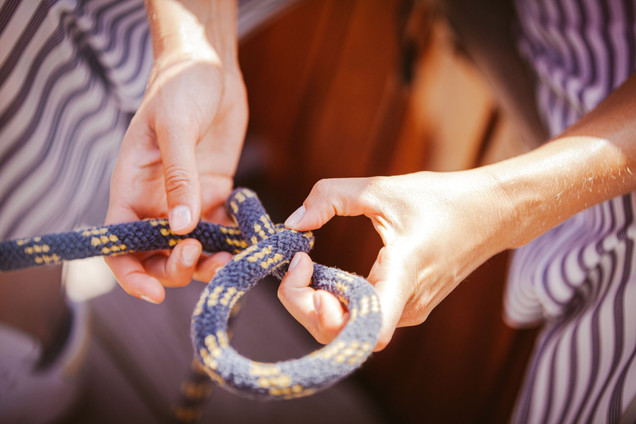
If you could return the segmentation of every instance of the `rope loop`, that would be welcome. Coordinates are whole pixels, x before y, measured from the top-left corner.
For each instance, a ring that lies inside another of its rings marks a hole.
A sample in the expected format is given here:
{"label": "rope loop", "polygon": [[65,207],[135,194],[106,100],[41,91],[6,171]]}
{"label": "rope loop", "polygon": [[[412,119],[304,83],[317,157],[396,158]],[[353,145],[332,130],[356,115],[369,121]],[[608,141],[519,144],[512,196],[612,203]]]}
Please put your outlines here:
{"label": "rope loop", "polygon": [[193,232],[185,236],[173,234],[166,219],[151,219],[129,223],[97,227],[0,243],[0,272],[94,256],[105,256],[171,248],[186,238],[197,238],[207,252],[227,251],[234,254],[231,260],[219,270],[203,291],[193,313],[191,327],[192,340],[196,357],[213,380],[225,388],[247,396],[266,399],[286,399],[306,396],[331,385],[355,371],[367,358],[376,344],[381,324],[381,315],[379,299],[372,285],[363,278],[335,268],[314,264],[311,287],[328,291],[336,296],[348,310],[349,318],[344,328],[331,343],[302,358],[272,363],[256,362],[243,357],[229,345],[228,322],[232,308],[239,298],[256,283],[269,274],[282,279],[294,254],[300,251],[309,253],[314,243],[312,232],[297,232],[273,223],[253,191],[239,187],[233,191],[226,203],[227,210],[236,223],[235,227],[200,222]]}
{"label": "rope loop", "polygon": [[369,355],[377,342],[381,321],[379,300],[373,287],[365,279],[338,269],[315,264],[311,287],[326,290],[337,296],[349,311],[349,320],[335,340],[319,350],[302,358],[274,363],[263,363],[250,360],[237,353],[228,343],[227,324],[232,306],[251,287],[267,275],[274,275],[280,279],[285,273],[292,257],[299,251],[307,252],[313,247],[314,239],[311,232],[298,232],[274,225],[253,192],[245,189],[236,189],[227,201],[228,212],[232,215],[249,246],[232,258],[215,276],[204,290],[193,314],[192,333],[196,355],[214,381],[232,390],[254,397],[276,399],[302,397],[327,387],[353,372]]}

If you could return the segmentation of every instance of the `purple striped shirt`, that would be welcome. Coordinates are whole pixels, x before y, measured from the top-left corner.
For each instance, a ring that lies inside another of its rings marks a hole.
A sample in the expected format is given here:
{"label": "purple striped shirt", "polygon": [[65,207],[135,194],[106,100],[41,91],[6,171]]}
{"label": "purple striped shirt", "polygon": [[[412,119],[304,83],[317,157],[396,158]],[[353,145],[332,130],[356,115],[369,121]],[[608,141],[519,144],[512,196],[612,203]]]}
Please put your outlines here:
{"label": "purple striped shirt", "polygon": [[[511,421],[539,423],[617,422],[636,394],[636,278],[634,274],[635,201],[630,193],[585,210],[515,252],[504,302],[507,321],[516,326],[543,324]],[[536,95],[539,109],[551,135],[557,135],[604,99],[636,70],[636,25],[634,12],[636,5],[633,0],[517,0],[517,6],[521,29],[520,48],[537,75]]]}

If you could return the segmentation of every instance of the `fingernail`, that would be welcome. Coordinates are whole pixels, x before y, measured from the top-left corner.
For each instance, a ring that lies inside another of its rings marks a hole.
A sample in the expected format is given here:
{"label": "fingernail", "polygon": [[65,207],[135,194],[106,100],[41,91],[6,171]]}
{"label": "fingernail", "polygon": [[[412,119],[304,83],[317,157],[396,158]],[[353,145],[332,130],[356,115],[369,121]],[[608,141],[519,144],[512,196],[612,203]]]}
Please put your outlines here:
{"label": "fingernail", "polygon": [[305,209],[304,205],[303,205],[290,215],[285,222],[285,226],[291,228],[293,228],[296,224],[300,222],[305,214]]}
{"label": "fingernail", "polygon": [[144,295],[139,295],[139,298],[152,304],[158,304],[157,302],[148,297]]}
{"label": "fingernail", "polygon": [[169,218],[170,228],[174,231],[178,231],[186,227],[190,224],[192,217],[190,210],[187,206],[179,205],[172,209],[169,213]]}
{"label": "fingernail", "polygon": [[184,265],[189,267],[193,265],[198,258],[200,253],[198,246],[187,246],[183,248],[181,255],[181,261]]}
{"label": "fingernail", "polygon": [[299,263],[301,258],[299,254],[297,252],[292,259],[292,260],[289,266],[289,270],[293,270],[298,264]]}

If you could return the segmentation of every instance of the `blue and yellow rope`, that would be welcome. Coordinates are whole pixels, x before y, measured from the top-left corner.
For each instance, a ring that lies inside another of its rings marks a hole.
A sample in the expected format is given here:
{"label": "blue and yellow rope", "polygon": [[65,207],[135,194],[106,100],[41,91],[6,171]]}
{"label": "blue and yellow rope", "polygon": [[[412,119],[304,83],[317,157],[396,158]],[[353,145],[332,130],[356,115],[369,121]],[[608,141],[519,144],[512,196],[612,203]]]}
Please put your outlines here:
{"label": "blue and yellow rope", "polygon": [[201,222],[192,233],[182,236],[172,234],[166,219],[153,219],[124,224],[105,226],[0,243],[0,272],[94,256],[104,256],[171,248],[184,238],[197,238],[206,252],[228,251],[234,254],[230,262],[220,269],[203,291],[193,313],[191,331],[196,356],[212,380],[231,390],[254,397],[272,399],[285,399],[305,396],[327,387],[350,374],[366,360],[376,343],[381,323],[381,314],[379,300],[372,285],[363,278],[338,269],[315,264],[311,287],[328,291],[337,296],[349,312],[349,320],[335,340],[319,350],[302,358],[274,363],[262,363],[250,360],[240,355],[229,345],[227,325],[232,307],[243,294],[267,275],[283,277],[294,254],[299,251],[310,252],[314,242],[312,232],[298,232],[274,225],[254,193],[246,189],[235,189],[225,205],[238,226],[231,227]]}

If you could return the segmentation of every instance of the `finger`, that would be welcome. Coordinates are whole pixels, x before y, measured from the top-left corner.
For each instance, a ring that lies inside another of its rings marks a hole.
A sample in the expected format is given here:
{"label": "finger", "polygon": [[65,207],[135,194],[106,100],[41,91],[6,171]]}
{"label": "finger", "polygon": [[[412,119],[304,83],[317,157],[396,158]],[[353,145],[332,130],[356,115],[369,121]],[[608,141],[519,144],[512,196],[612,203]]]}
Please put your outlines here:
{"label": "finger", "polygon": [[343,216],[355,216],[367,213],[368,208],[363,196],[370,180],[366,178],[348,178],[344,179],[326,179],[318,181],[314,186],[302,206],[289,216],[285,223],[288,228],[301,231],[319,228],[336,215]]}
{"label": "finger", "polygon": [[201,196],[199,176],[196,160],[194,135],[181,127],[179,132],[173,127],[160,127],[157,131],[157,137],[161,152],[164,171],[164,180],[169,213],[168,215],[171,230],[177,234],[186,234],[194,229],[200,217],[201,203]]}
{"label": "finger", "polygon": [[185,239],[177,244],[168,256],[158,254],[150,257],[143,261],[147,273],[155,277],[166,287],[179,287],[187,285],[192,280],[202,249],[200,242],[194,239]]}
{"label": "finger", "polygon": [[341,303],[335,296],[328,292],[323,290],[316,290],[313,295],[314,307],[316,311],[317,323],[318,330],[320,334],[320,342],[326,344],[331,342],[340,332],[346,323],[348,314],[344,310]]}
{"label": "finger", "polygon": [[229,252],[218,252],[213,255],[200,260],[193,275],[194,279],[207,283],[215,276],[217,271],[228,262],[231,260],[232,256]]}
{"label": "finger", "polygon": [[[141,261],[136,255],[130,254],[126,255],[105,257],[105,261],[111,270],[115,278],[126,293],[152,303],[161,303],[165,297],[165,291],[161,283],[155,278],[147,274],[145,269]],[[140,218],[130,209],[119,202],[111,200],[105,223],[112,224],[123,222],[135,221]]]}
{"label": "finger", "polygon": [[[313,272],[313,263],[307,254],[301,252],[295,255],[290,265],[289,270],[279,286],[278,295],[281,302],[294,318],[309,331],[312,336],[319,342],[325,344],[329,342],[344,324],[344,315],[337,299],[326,292],[315,290],[309,286]],[[334,314],[329,319],[325,314]],[[332,301],[337,303],[335,308]]]}
{"label": "finger", "polygon": [[379,299],[382,311],[382,324],[377,344],[373,351],[379,351],[385,348],[389,344],[398,325],[408,298],[409,294],[403,283],[407,281],[408,269],[408,264],[401,263],[398,259],[400,256],[384,246],[380,251],[368,277],[368,281],[374,285]]}
{"label": "finger", "polygon": [[161,303],[165,297],[165,291],[160,281],[153,277],[146,274],[146,271],[137,257],[133,255],[116,256],[106,257],[105,260],[119,283],[126,293],[152,303]]}

